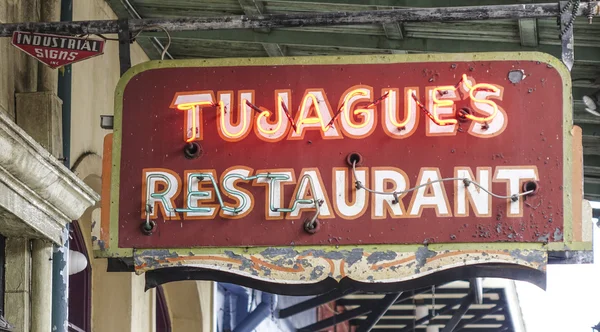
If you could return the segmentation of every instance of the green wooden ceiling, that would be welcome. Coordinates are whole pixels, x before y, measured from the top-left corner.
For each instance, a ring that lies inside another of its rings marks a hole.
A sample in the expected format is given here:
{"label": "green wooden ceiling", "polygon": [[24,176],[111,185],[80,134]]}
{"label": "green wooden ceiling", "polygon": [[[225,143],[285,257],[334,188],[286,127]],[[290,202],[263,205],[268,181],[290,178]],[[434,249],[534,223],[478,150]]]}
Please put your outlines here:
{"label": "green wooden ceiling", "polygon": [[[406,23],[294,28],[286,28],[255,30],[224,30],[171,32],[172,42],[167,52],[174,59],[195,58],[290,56],[393,53],[515,51],[542,51],[560,58],[560,41],[557,20],[553,19],[533,19],[485,21]],[[442,7],[552,2],[541,0],[304,0],[279,0],[275,1],[235,0],[106,0],[120,18],[156,18],[202,16],[247,15],[287,13],[344,11],[386,9],[406,7]],[[587,199],[600,201],[600,118],[586,112],[581,101],[582,96],[597,91],[600,87],[600,18],[590,24],[586,18],[578,18],[574,24],[575,46],[575,64],[572,71],[575,123],[583,128],[584,138],[584,191]],[[158,59],[167,39],[164,33],[142,33],[137,40],[151,58]]]}

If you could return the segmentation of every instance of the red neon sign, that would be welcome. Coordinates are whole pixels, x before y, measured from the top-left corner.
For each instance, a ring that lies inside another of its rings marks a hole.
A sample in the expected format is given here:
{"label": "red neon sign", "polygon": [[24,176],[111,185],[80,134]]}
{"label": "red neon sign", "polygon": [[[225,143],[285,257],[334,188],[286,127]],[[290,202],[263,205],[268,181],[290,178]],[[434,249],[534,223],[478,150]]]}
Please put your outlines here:
{"label": "red neon sign", "polygon": [[[518,85],[506,83],[507,72],[514,69],[513,61],[482,64],[487,70],[469,70],[471,63],[458,63],[455,69],[449,63],[410,63],[370,64],[368,70],[362,64],[319,65],[164,68],[142,72],[129,82],[123,98],[123,123],[114,131],[121,134],[118,217],[123,227],[118,239],[131,246],[156,248],[174,246],[258,246],[330,244],[329,233],[341,245],[382,244],[421,244],[426,241],[487,242],[491,239],[476,236],[478,225],[494,230],[499,222],[501,230],[522,223],[544,229],[542,210],[529,208],[542,200],[553,207],[562,207],[564,183],[555,179],[563,179],[562,144],[542,142],[539,137],[562,137],[560,83],[536,88],[543,93],[526,93],[535,80],[525,80]],[[559,74],[533,62],[519,65],[530,74],[560,81]],[[146,237],[139,233],[139,224],[147,220],[155,222],[162,236]],[[519,229],[520,242],[537,242],[534,228]],[[320,230],[309,235],[303,228],[305,221],[319,220]],[[494,241],[512,241],[516,235],[503,232],[489,233]],[[522,112],[523,105],[533,108],[544,103],[544,116]],[[523,187],[529,183],[539,183],[542,190],[534,195]],[[558,210],[544,211],[559,225],[563,220]],[[543,135],[527,125],[543,121]],[[189,74],[210,79],[181,82]],[[441,73],[433,82],[424,70]],[[360,155],[360,162],[350,163],[352,153]],[[160,89],[150,82],[163,79]],[[197,155],[185,150],[197,146]],[[238,77],[257,77],[249,82]],[[152,95],[150,99],[135,96]]]}

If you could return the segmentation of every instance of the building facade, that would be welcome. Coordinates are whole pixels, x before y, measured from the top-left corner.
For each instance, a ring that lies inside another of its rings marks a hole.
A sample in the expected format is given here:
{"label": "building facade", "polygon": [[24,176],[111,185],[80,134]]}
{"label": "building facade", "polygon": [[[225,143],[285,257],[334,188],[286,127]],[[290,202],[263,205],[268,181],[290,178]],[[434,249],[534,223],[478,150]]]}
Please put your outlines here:
{"label": "building facade", "polygon": [[[4,269],[2,315],[15,331],[65,331],[65,327],[51,317],[62,310],[52,303],[53,291],[62,280],[53,280],[52,273],[57,251],[68,250],[63,245],[67,237],[64,229],[68,226],[70,258],[68,331],[211,331],[214,283],[189,281],[168,284],[163,287],[146,291],[144,277],[127,272],[108,273],[106,259],[93,259],[91,243],[91,226],[99,212],[100,200],[103,138],[110,131],[100,128],[100,115],[112,115],[114,92],[119,77],[118,42],[107,40],[103,55],[56,70],[49,68],[11,45],[11,38],[0,38],[0,232],[3,236],[1,246]],[[72,20],[90,20],[117,19],[105,0],[64,1],[58,0],[0,0],[0,23],[61,20],[61,15],[72,14]],[[146,55],[135,42],[131,47],[132,64],[149,60]]]}
{"label": "building facade", "polygon": [[[138,332],[189,331],[229,331],[235,329],[260,303],[268,301],[270,306],[258,331],[290,331],[330,317],[342,310],[353,310],[360,301],[379,299],[380,295],[359,294],[346,297],[346,304],[322,306],[319,316],[314,308],[292,318],[278,319],[276,310],[292,306],[307,298],[271,296],[235,285],[208,281],[177,281],[147,290],[145,276],[127,272],[109,272],[108,260],[93,258],[93,226],[100,223],[103,151],[104,137],[112,131],[101,128],[100,117],[113,114],[115,90],[120,77],[119,42],[107,38],[103,55],[56,70],[50,69],[11,45],[10,38],[0,38],[0,235],[0,266],[2,266],[0,288],[2,318],[16,331],[134,331]],[[106,0],[0,0],[0,23],[70,20],[77,21],[118,19]],[[499,310],[504,306],[512,311],[509,315],[497,315],[499,321],[512,317],[516,331],[523,325],[514,286],[492,285],[500,295],[493,299]],[[419,312],[416,304],[410,303],[394,308],[412,312],[387,325],[393,328],[404,326],[401,319],[415,321],[426,316],[427,307]],[[148,61],[149,57],[135,41],[131,46],[131,65]],[[351,331],[364,315],[340,327]],[[435,295],[421,295],[417,300],[435,301]],[[448,293],[446,298],[465,296],[462,292]],[[441,326],[431,326],[427,331],[438,331]],[[444,305],[432,303],[431,307],[439,309]]]}

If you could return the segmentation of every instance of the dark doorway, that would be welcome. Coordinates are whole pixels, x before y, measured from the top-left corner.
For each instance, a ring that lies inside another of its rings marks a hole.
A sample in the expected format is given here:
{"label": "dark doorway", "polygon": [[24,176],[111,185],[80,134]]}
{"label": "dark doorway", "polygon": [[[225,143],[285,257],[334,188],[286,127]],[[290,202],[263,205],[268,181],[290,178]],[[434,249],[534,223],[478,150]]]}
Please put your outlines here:
{"label": "dark doorway", "polygon": [[90,261],[87,252],[83,236],[81,230],[77,221],[73,221],[70,226],[70,250],[76,251],[84,254],[88,262],[87,267],[82,271],[76,274],[69,276],[69,331],[80,332],[91,332],[91,281],[92,273]]}
{"label": "dark doorway", "polygon": [[156,332],[171,332],[171,324],[167,304],[162,286],[158,286],[156,289]]}

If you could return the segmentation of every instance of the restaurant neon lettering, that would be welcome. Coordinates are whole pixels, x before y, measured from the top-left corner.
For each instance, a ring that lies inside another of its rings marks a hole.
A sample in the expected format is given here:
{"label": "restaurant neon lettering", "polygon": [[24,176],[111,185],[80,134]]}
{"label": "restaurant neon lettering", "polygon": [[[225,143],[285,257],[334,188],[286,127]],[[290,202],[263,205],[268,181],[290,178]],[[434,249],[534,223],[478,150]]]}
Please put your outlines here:
{"label": "restaurant neon lettering", "polygon": [[[254,209],[257,198],[247,188],[265,186],[265,220],[299,219],[303,213],[314,213],[318,205],[319,219],[335,218],[356,219],[370,209],[372,219],[401,218],[419,218],[425,209],[433,209],[438,217],[467,217],[471,212],[479,217],[489,217],[492,213],[492,200],[507,202],[506,217],[521,217],[523,212],[523,199],[495,199],[486,191],[491,191],[493,183],[504,183],[506,197],[520,194],[524,182],[539,180],[537,166],[497,166],[493,171],[491,167],[479,167],[474,171],[468,167],[456,166],[453,174],[443,174],[448,178],[443,178],[438,167],[421,167],[416,182],[411,183],[407,174],[401,169],[394,167],[356,167],[356,178],[351,168],[332,168],[332,183],[325,184],[319,168],[306,168],[301,170],[297,178],[294,169],[269,169],[255,171],[249,167],[237,165],[226,169],[219,179],[216,171],[212,169],[185,171],[183,184],[180,175],[167,169],[144,169],[142,176],[142,198],[141,215],[144,220],[148,210],[150,219],[158,219],[159,210],[165,220],[194,219],[213,219],[218,213],[222,218],[237,219],[244,217]],[[356,179],[362,184],[380,192],[405,191],[413,186],[418,189],[397,196],[376,194],[355,187]],[[447,187],[452,187],[454,191],[454,203],[449,202]],[[182,194],[183,206],[178,207],[175,202]],[[284,202],[285,193],[293,193],[289,202]],[[468,185],[475,181],[479,186]]]}

